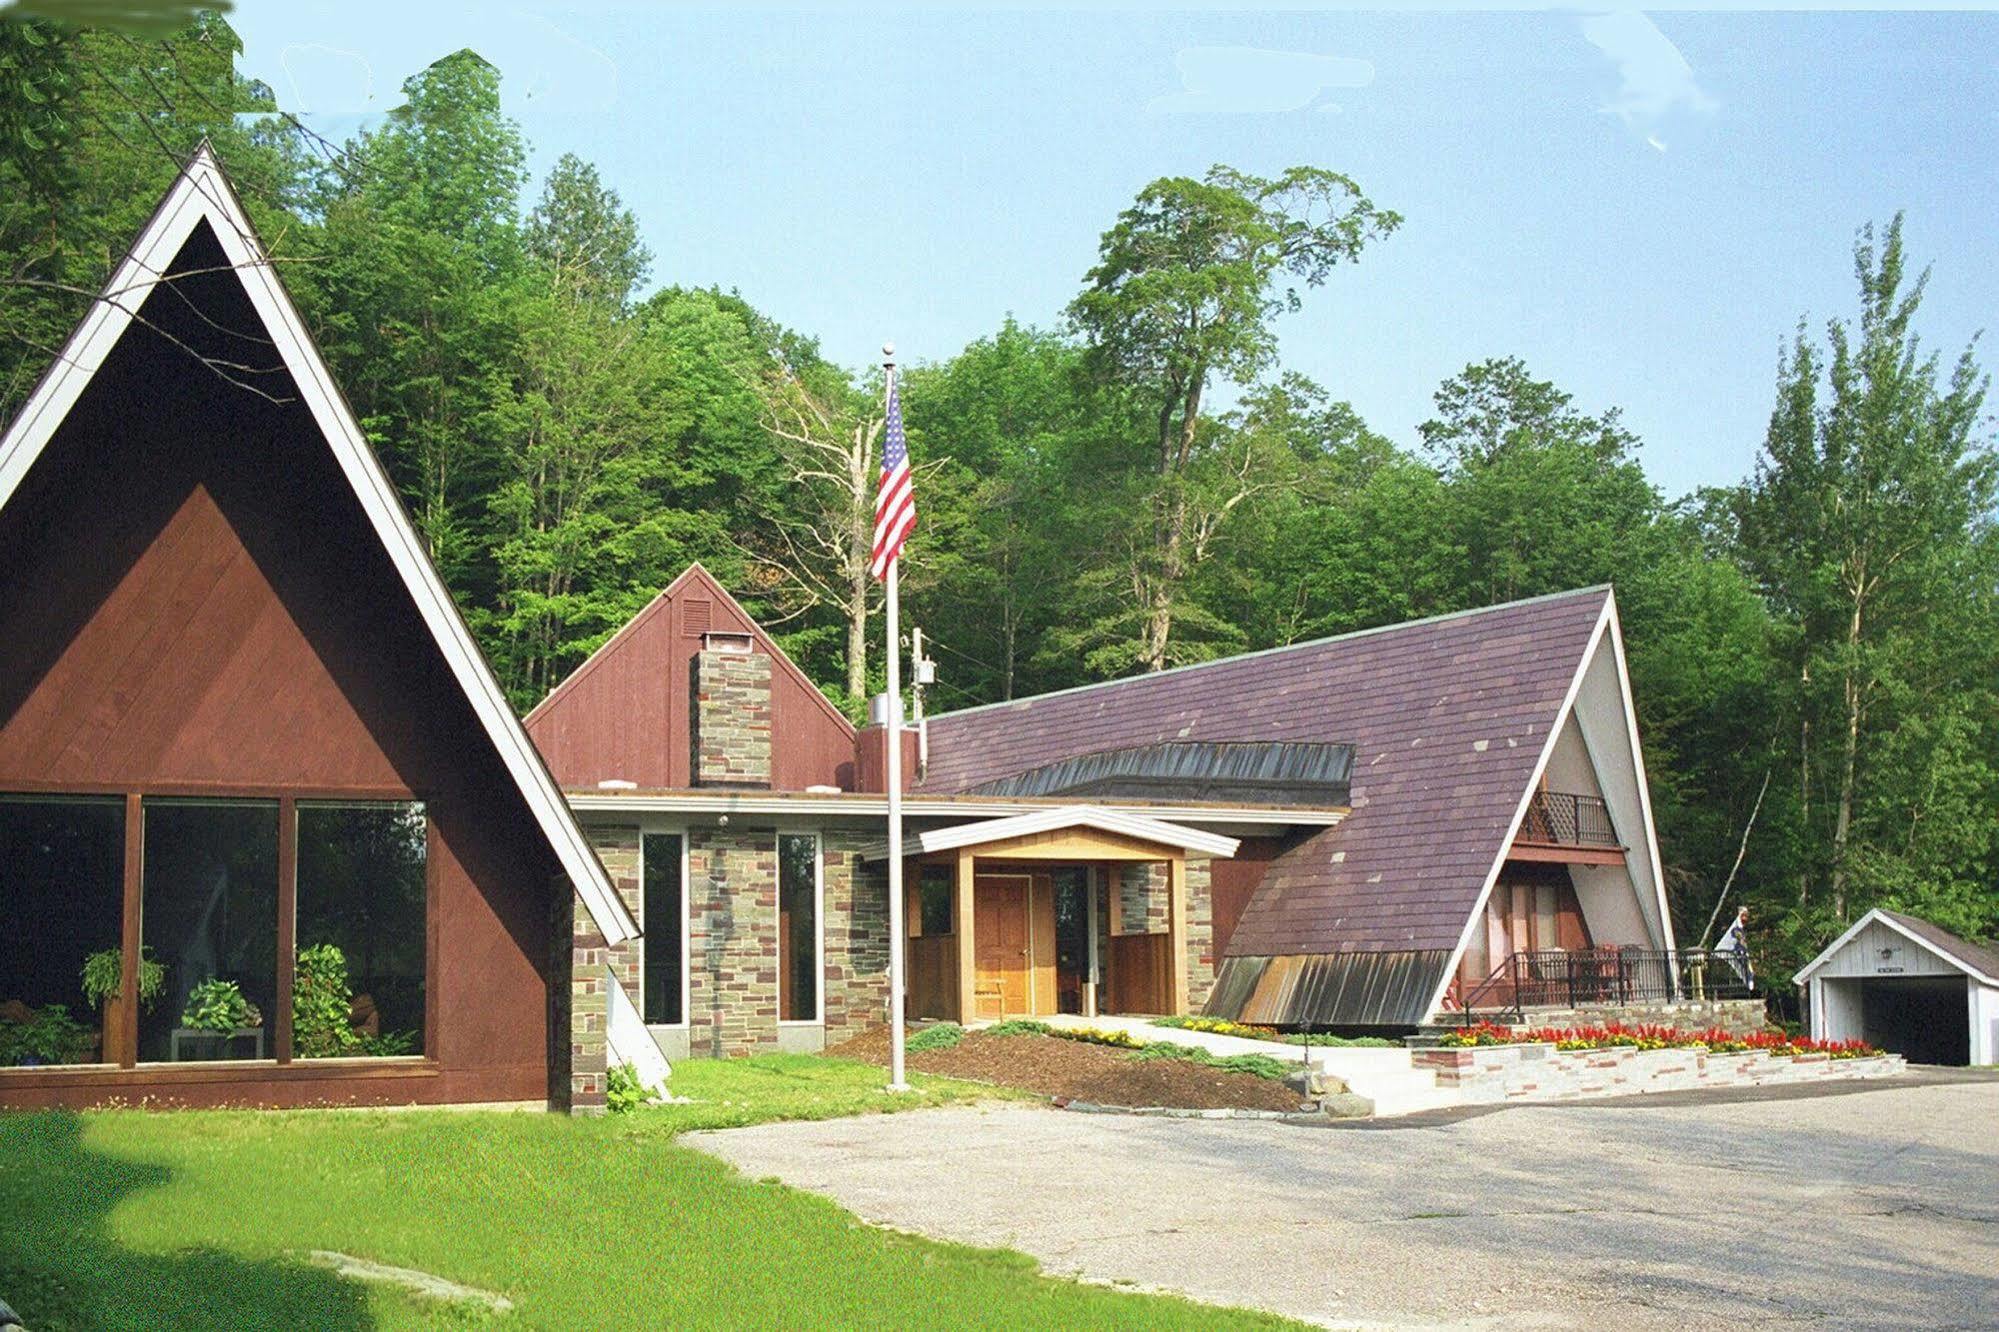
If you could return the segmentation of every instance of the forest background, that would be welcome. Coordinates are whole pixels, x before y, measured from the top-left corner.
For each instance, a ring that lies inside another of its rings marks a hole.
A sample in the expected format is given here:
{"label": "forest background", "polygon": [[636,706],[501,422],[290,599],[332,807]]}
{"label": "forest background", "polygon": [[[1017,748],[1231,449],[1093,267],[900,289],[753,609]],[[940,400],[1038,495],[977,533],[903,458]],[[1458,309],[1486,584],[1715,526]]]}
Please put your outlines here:
{"label": "forest background", "polygon": [[[1826,324],[1785,329],[1758,461],[1741,483],[1671,498],[1651,483],[1615,404],[1579,402],[1503,349],[1443,376],[1413,451],[1371,428],[1338,392],[1285,366],[1278,337],[1286,312],[1338,297],[1340,269],[1393,242],[1400,215],[1333,168],[1309,163],[1266,179],[1229,169],[1154,181],[1113,219],[1068,308],[1005,323],[952,356],[907,364],[899,378],[922,519],[904,560],[905,622],[921,625],[940,666],[932,710],[966,706],[1594,584],[1616,587],[1675,921],[1683,944],[1700,942],[1722,897],[1750,904],[1766,972],[1787,971],[1871,905],[1897,905],[1977,938],[1999,934],[1999,599],[1993,425],[1973,348],[1931,350],[1918,337],[1927,272],[1903,254],[1901,218],[1856,219],[1852,307]],[[717,574],[850,715],[882,684],[878,589],[864,575],[882,420],[881,368],[836,364],[806,330],[784,329],[732,290],[652,286],[636,219],[588,161],[569,154],[531,181],[521,132],[501,111],[501,73],[468,49],[408,79],[401,107],[343,143],[320,138],[236,68],[241,44],[220,15],[181,28],[85,29],[17,17],[0,24],[0,421],[18,408],[186,155],[213,143],[513,702],[525,711],[693,560]]]}

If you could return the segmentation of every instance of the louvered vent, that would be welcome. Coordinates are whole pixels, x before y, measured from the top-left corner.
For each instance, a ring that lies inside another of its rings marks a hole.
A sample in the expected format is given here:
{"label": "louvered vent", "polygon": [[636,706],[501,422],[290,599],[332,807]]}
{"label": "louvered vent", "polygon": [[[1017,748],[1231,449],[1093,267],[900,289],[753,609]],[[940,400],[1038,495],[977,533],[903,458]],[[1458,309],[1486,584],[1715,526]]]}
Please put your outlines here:
{"label": "louvered vent", "polygon": [[682,603],[682,627],[684,636],[699,638],[711,630],[713,601],[702,599],[689,599]]}

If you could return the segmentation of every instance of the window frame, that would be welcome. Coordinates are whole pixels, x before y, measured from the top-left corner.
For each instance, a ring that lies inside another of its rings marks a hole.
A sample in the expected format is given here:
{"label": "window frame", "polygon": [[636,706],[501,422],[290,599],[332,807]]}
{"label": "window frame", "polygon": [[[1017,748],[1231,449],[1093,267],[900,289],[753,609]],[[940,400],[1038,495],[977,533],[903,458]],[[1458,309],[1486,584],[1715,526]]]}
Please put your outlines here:
{"label": "window frame", "polygon": [[[824,1025],[826,990],[824,883],[825,845],[823,830],[815,828],[803,831],[780,828],[774,831],[773,843],[776,865],[776,924],[782,917],[784,838],[811,838],[813,845],[814,957],[814,1017],[788,1020],[782,1016],[782,1003],[778,1007],[777,1026],[800,1028]],[[783,971],[785,941],[783,931],[778,929],[778,970]]]}
{"label": "window frame", "polygon": [[[281,965],[280,990],[283,995],[282,1047],[286,1064],[297,1062],[314,1066],[357,1063],[376,1064],[435,1060],[439,1009],[435,970],[437,935],[437,851],[435,823],[429,802],[417,794],[405,797],[312,795],[283,798],[280,832],[280,860],[279,941],[281,949],[288,947],[289,966]],[[420,1050],[409,1055],[340,1055],[298,1059],[293,1049],[292,988],[296,979],[298,882],[298,836],[300,811],[311,808],[379,808],[414,805],[421,811],[424,825],[424,985],[423,1038]]]}
{"label": "window frame", "polygon": [[[0,1082],[46,1082],[74,1077],[167,1082],[185,1080],[193,1070],[285,1072],[325,1078],[353,1068],[428,1070],[437,1068],[440,1016],[437,994],[440,848],[432,798],[424,792],[384,787],[286,787],[232,783],[147,782],[143,783],[55,782],[15,779],[0,784],[0,795],[65,799],[116,798],[125,803],[121,917],[127,1056],[118,1063],[0,1068]],[[276,1005],[279,1009],[271,1051],[264,1058],[182,1062],[138,1060],[138,961],[143,940],[144,806],[150,800],[277,804],[279,811]],[[291,989],[295,975],[297,880],[297,806],[301,803],[350,804],[420,804],[425,810],[425,1036],[423,1053],[400,1056],[349,1056],[294,1060],[291,1037]]]}
{"label": "window frame", "polygon": [[681,1020],[676,1023],[642,1023],[650,1030],[678,1032],[690,1031],[692,1007],[691,980],[691,931],[690,830],[687,824],[642,820],[639,824],[638,866],[639,902],[635,915],[640,927],[639,992],[635,1001],[642,1020],[646,1011],[646,971],[643,952],[652,927],[647,922],[645,908],[645,890],[646,838],[653,836],[677,836],[680,849],[680,974]]}

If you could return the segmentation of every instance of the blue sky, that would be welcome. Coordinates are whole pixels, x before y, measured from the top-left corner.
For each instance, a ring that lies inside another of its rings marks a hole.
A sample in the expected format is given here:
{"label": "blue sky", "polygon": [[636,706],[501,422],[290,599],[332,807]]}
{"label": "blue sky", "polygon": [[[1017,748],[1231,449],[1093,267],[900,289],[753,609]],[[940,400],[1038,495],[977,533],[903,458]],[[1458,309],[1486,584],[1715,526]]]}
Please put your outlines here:
{"label": "blue sky", "polygon": [[1347,172],[1406,224],[1281,321],[1282,361],[1353,403],[1382,433],[1411,444],[1438,382],[1475,358],[1516,354],[1591,410],[1617,404],[1643,439],[1646,468],[1668,494],[1739,479],[1750,467],[1769,410],[1777,348],[1797,322],[1850,311],[1853,231],[1905,208],[1911,255],[1935,269],[1922,327],[1948,358],[1999,312],[1993,205],[1999,190],[1999,16],[1983,13],[1259,12],[704,10],[636,3],[566,7],[241,1],[234,13],[249,71],[334,138],[399,102],[400,81],[438,56],[469,45],[504,71],[507,105],[530,139],[537,173],[567,150],[593,160],[639,216],[658,282],[731,287],[855,367],[892,336],[907,359],[943,359],[1004,319],[1054,325],[1093,260],[1098,236],[1147,180],[1224,163],[1259,173],[1305,162]]}

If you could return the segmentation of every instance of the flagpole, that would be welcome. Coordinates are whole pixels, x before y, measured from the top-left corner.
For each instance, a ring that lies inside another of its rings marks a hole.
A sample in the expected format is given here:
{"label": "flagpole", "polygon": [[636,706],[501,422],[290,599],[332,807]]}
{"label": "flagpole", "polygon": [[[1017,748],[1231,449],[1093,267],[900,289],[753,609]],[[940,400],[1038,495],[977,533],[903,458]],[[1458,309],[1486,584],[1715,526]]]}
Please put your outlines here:
{"label": "flagpole", "polygon": [[[889,971],[891,1040],[890,1091],[905,1091],[905,1039],[904,958],[906,946],[902,814],[902,711],[900,694],[898,557],[889,562],[886,575],[887,759],[888,819]],[[893,343],[884,344],[885,405],[894,392],[896,371]]]}

